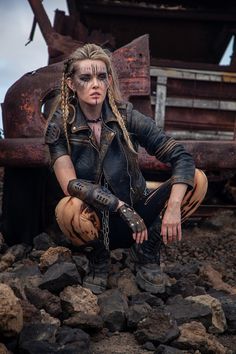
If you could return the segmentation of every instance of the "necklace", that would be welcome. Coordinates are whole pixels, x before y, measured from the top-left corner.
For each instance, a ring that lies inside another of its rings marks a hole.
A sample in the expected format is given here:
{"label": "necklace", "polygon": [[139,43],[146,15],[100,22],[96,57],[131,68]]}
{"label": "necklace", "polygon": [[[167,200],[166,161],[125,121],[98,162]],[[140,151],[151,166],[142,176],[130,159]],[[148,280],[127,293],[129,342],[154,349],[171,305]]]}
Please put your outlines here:
{"label": "necklace", "polygon": [[90,120],[86,118],[86,121],[89,123],[97,123],[102,120],[102,117],[100,117],[94,120]]}

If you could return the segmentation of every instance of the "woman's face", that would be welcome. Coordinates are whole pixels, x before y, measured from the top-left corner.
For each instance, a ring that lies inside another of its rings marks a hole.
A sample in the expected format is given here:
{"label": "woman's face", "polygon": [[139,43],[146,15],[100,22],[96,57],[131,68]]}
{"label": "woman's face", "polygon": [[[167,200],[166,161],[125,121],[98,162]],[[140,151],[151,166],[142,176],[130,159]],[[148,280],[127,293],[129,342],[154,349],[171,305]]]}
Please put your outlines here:
{"label": "woman's face", "polygon": [[72,77],[67,79],[68,86],[74,91],[76,91],[80,104],[87,104],[93,106],[101,106],[106,96],[107,90],[111,81],[111,75],[108,75],[107,69],[105,63],[100,60],[96,60],[84,59],[86,60],[79,61],[74,64],[74,73]]}

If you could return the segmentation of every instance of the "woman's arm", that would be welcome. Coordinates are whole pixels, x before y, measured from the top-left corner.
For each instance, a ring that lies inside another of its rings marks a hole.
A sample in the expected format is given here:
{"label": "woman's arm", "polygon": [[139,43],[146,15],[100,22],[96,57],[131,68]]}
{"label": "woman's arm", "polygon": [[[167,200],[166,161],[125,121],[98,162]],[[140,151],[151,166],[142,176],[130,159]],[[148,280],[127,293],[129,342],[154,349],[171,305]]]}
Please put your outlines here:
{"label": "woman's arm", "polygon": [[73,164],[69,155],[63,155],[56,159],[56,160],[53,166],[54,171],[57,179],[65,195],[69,195],[67,188],[69,181],[77,178]]}
{"label": "woman's arm", "polygon": [[173,184],[171,192],[168,202],[162,221],[161,234],[163,238],[163,242],[166,244],[175,241],[180,241],[182,237],[181,218],[181,203],[188,188],[187,184]]}

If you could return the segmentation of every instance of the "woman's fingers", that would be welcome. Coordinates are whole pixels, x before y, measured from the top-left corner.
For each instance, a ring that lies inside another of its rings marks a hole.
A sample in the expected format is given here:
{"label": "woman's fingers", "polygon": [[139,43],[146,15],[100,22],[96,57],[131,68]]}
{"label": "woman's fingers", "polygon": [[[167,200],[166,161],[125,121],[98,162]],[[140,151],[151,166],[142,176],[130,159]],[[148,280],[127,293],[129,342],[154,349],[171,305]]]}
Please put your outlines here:
{"label": "woman's fingers", "polygon": [[179,241],[182,239],[182,230],[180,222],[179,224],[173,225],[162,225],[161,232],[164,244],[167,244],[172,242]]}
{"label": "woman's fingers", "polygon": [[135,233],[133,233],[133,238],[136,242],[137,243],[144,243],[142,242],[148,239],[148,235],[146,227],[143,231]]}

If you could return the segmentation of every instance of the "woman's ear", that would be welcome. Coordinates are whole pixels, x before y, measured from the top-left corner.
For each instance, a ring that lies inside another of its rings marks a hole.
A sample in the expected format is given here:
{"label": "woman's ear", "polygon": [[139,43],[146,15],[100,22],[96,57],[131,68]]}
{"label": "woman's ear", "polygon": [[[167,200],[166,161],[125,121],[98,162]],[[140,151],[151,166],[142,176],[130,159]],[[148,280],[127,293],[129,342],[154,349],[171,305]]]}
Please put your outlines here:
{"label": "woman's ear", "polygon": [[69,88],[73,91],[75,91],[75,87],[73,82],[71,78],[70,77],[66,79],[66,82]]}

